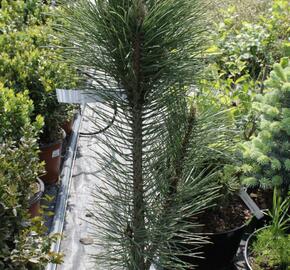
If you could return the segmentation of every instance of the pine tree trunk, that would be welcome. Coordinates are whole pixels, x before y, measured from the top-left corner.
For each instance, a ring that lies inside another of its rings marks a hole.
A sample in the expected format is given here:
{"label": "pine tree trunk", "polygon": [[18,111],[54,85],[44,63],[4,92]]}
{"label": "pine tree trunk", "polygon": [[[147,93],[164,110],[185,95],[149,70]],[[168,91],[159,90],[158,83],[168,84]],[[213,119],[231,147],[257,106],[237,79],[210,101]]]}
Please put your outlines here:
{"label": "pine tree trunk", "polygon": [[142,164],[143,160],[142,151],[142,106],[136,105],[133,109],[133,123],[132,127],[133,131],[133,187],[134,199],[133,206],[134,204],[133,215],[133,234],[134,244],[132,252],[134,265],[133,268],[135,270],[145,270],[144,248],[145,244],[145,232],[144,209],[144,188],[142,170]]}
{"label": "pine tree trunk", "polygon": [[[143,125],[143,119],[142,119],[144,100],[144,91],[143,87],[144,79],[141,67],[142,50],[143,42],[142,33],[138,31],[136,34],[133,45],[133,66],[135,77],[135,79],[133,83],[131,101],[129,94],[129,98],[132,108],[132,122],[133,144],[133,207],[134,205],[133,214],[133,240],[134,240],[132,253],[133,259],[133,270],[145,270],[145,257],[144,255],[146,234],[145,225],[145,216],[144,211],[145,207],[144,196],[143,162],[143,135],[142,131]],[[140,27],[142,24],[144,14],[140,14],[139,21]],[[140,7],[142,6],[140,1]]]}

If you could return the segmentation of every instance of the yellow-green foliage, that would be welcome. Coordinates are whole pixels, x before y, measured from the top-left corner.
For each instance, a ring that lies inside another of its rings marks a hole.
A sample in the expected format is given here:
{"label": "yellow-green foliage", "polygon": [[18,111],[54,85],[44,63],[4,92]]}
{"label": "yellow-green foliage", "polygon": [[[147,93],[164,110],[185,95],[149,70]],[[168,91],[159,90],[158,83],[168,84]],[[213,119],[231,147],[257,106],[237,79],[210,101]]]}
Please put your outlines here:
{"label": "yellow-green foliage", "polygon": [[43,165],[39,161],[39,136],[44,124],[44,120],[40,113],[45,117],[46,130],[49,126],[55,130],[58,119],[51,121],[49,117],[59,116],[63,111],[63,107],[56,102],[54,91],[56,85],[71,85],[70,72],[67,65],[62,64],[54,49],[48,48],[49,44],[57,45],[59,41],[53,38],[53,32],[46,14],[44,13],[50,9],[39,0],[17,1],[2,0],[0,12],[0,140],[0,270],[41,270],[49,262],[60,262],[61,257],[57,254],[50,253],[49,248],[55,237],[46,236],[43,230],[45,227],[41,218],[30,220],[27,211],[37,178],[43,171]]}
{"label": "yellow-green foliage", "polygon": [[[278,236],[274,236],[270,228],[266,228],[261,231],[258,235],[258,240],[254,244],[253,248],[254,256],[253,265],[253,269],[258,270],[263,270],[265,265],[271,269],[276,269],[284,263],[290,266],[290,235],[285,234],[285,235],[282,234]],[[283,269],[288,269],[287,267]]]}
{"label": "yellow-green foliage", "polygon": [[33,108],[32,102],[28,97],[27,92],[15,94],[13,90],[5,88],[0,83],[0,269],[19,269],[13,265],[10,259],[11,252],[15,247],[15,243],[23,229],[24,223],[27,219],[27,210],[29,202],[29,198],[32,193],[32,185],[36,182],[37,176],[41,173],[43,169],[38,157],[38,144],[37,139],[40,131],[43,125],[43,118],[37,115],[35,123],[31,121],[31,117]]}
{"label": "yellow-green foliage", "polygon": [[2,0],[0,4],[1,4],[0,15],[0,33],[4,34],[7,33],[22,30],[30,26],[37,25],[41,25],[45,24],[49,19],[48,14],[50,10],[49,6],[42,4],[42,2],[37,0],[30,0],[26,1],[20,0]]}
{"label": "yellow-green foliage", "polygon": [[[214,13],[214,22],[209,28],[212,33],[210,46],[207,51],[208,60],[209,64],[204,73],[201,87],[203,92],[214,92],[216,97],[216,101],[229,107],[233,105],[236,106],[236,114],[241,115],[247,114],[251,109],[252,98],[257,94],[262,92],[264,88],[264,82],[271,70],[271,66],[285,56],[290,56],[290,44],[289,40],[290,34],[290,2],[287,0],[239,0],[235,1],[227,0],[221,1],[213,1],[211,12]],[[244,117],[244,122],[242,128],[250,126],[250,131],[245,133],[251,133],[252,123],[254,119],[251,117]],[[245,134],[247,138],[249,134]]]}
{"label": "yellow-green foliage", "polygon": [[288,87],[290,80],[290,63],[288,58],[283,58],[279,64],[275,64],[269,78],[265,83],[267,88],[265,95],[259,95],[259,101],[254,103],[253,108],[259,117],[258,133],[252,137],[250,142],[246,142],[241,146],[246,165],[245,167],[243,181],[247,185],[259,185],[265,188],[283,185],[289,186],[289,175],[290,163],[289,159],[290,143],[290,119],[289,115],[290,111],[290,88]]}
{"label": "yellow-green foliage", "polygon": [[60,51],[61,41],[55,37],[55,33],[52,26],[52,20],[47,14],[54,14],[54,10],[50,10],[47,6],[36,0],[24,1],[17,0],[11,6],[9,1],[4,1],[0,10],[0,15],[1,19],[0,28],[2,32],[0,36],[0,81],[7,87],[15,89],[18,93],[28,90],[29,96],[33,101],[34,105],[34,117],[40,113],[45,119],[44,129],[41,138],[41,142],[51,142],[61,137],[60,127],[63,121],[65,121],[67,110],[67,106],[57,102],[55,91],[56,88],[71,88],[75,87],[76,77],[75,72],[68,65],[64,63],[59,55]]}
{"label": "yellow-green foliage", "polygon": [[4,88],[3,84],[0,83],[0,142],[4,140],[9,140],[18,141],[22,138],[26,127],[30,126],[30,118],[32,115],[33,109],[33,105],[32,100],[29,99],[28,95],[28,91],[24,91],[23,93],[18,93],[16,96],[12,89]]}

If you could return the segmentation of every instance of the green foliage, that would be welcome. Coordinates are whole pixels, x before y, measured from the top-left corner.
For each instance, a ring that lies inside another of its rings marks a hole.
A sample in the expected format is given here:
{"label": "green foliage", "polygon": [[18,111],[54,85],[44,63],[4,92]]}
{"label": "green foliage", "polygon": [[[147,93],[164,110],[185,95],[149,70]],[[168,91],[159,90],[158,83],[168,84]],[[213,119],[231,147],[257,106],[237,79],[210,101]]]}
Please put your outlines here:
{"label": "green foliage", "polygon": [[15,94],[13,90],[5,88],[0,84],[0,189],[0,270],[13,270],[17,269],[21,270],[32,269],[38,270],[49,261],[59,261],[59,254],[49,254],[49,245],[54,241],[54,237],[46,236],[43,230],[44,226],[39,218],[29,222],[27,210],[29,206],[29,200],[34,193],[33,186],[39,174],[43,172],[43,165],[39,161],[38,137],[43,125],[43,118],[38,115],[33,123],[31,120],[33,106],[27,92]]}
{"label": "green foliage", "polygon": [[287,190],[289,186],[289,158],[288,153],[290,148],[289,135],[290,135],[289,124],[290,108],[289,110],[290,90],[289,86],[290,78],[290,68],[289,59],[283,58],[280,64],[275,64],[269,78],[265,83],[267,88],[265,94],[257,96],[257,101],[253,103],[253,108],[259,117],[258,130],[257,135],[253,136],[250,141],[243,143],[242,148],[243,156],[245,160],[246,167],[245,175],[243,179],[244,184],[251,186],[259,185],[264,188],[271,188],[275,186],[281,186]]}
{"label": "green foliage", "polygon": [[228,14],[221,23],[217,24],[217,28],[214,34],[214,44],[212,49],[215,49],[214,61],[217,63],[221,71],[225,77],[232,76],[241,76],[245,74],[249,74],[253,80],[263,81],[269,73],[271,66],[283,56],[283,46],[287,43],[290,34],[289,25],[290,5],[288,0],[276,0],[271,2],[271,6],[263,12],[260,13],[256,22],[244,20],[239,24],[237,24],[237,9],[231,9]]}
{"label": "green foliage", "polygon": [[0,34],[3,34],[16,31],[23,30],[28,26],[37,25],[44,25],[49,18],[47,13],[50,7],[42,3],[42,1],[36,0],[29,0],[25,1],[21,0],[1,0],[0,5]]}
{"label": "green foliage", "polygon": [[6,139],[11,139],[15,141],[19,141],[22,137],[24,132],[23,128],[27,127],[30,123],[30,118],[32,114],[33,109],[33,105],[31,101],[28,96],[28,92],[20,93],[15,95],[13,90],[6,88],[5,89],[1,83],[0,85],[0,142]]}
{"label": "green foliage", "polygon": [[274,236],[278,236],[284,233],[286,233],[287,229],[289,229],[290,225],[290,218],[288,210],[289,210],[290,206],[290,191],[288,191],[288,195],[286,192],[286,197],[283,199],[281,192],[282,191],[276,188],[275,187],[273,194],[273,204],[272,209],[273,210],[269,211],[269,215],[272,219],[270,227],[271,231]]}
{"label": "green foliage", "polygon": [[[219,204],[221,204],[229,202],[229,197],[239,191],[241,186],[240,180],[237,176],[241,172],[236,166],[240,161],[237,152],[237,146],[240,141],[239,131],[235,123],[236,110],[234,107],[229,109],[218,101],[221,96],[217,96],[212,92],[198,92],[197,94],[192,93],[189,99],[189,103],[195,106],[197,110],[197,120],[204,121],[204,115],[208,115],[212,116],[208,120],[211,127],[207,127],[207,135],[203,134],[204,140],[208,140],[206,149],[202,148],[201,150],[204,154],[200,153],[200,155],[195,154],[196,157],[192,156],[191,159],[195,160],[195,164],[200,164],[199,166],[203,169],[210,171],[211,169],[217,172],[217,176],[215,180],[221,187],[220,193],[223,194],[223,198],[219,198]],[[196,131],[200,128],[196,125]],[[207,160],[203,160],[205,156]]]}
{"label": "green foliage", "polygon": [[[15,247],[11,253],[10,259],[13,265],[13,269],[26,270],[26,269],[33,270],[43,270],[45,266],[49,263],[61,264],[62,260],[62,255],[58,253],[51,252],[51,246],[60,236],[56,234],[49,236],[46,235],[46,228],[43,221],[41,217],[37,217],[32,219],[28,227],[24,228],[21,232],[18,239],[17,239]],[[0,267],[1,270],[1,264]]]}
{"label": "green foliage", "polygon": [[240,27],[243,21],[253,22],[253,23],[258,21],[260,17],[266,14],[271,5],[272,1],[266,0],[254,0],[256,1],[248,0],[238,0],[234,1],[230,0],[211,0],[209,1],[211,8],[208,13],[213,17],[215,22],[223,22],[229,20],[229,13],[232,14],[235,20],[235,27]]}
{"label": "green foliage", "polygon": [[271,223],[267,228],[263,229],[257,234],[257,238],[253,246],[254,258],[253,262],[255,270],[260,270],[264,269],[263,266],[266,266],[275,269],[278,267],[280,267],[276,269],[287,270],[290,265],[290,235],[286,233],[289,228],[290,218],[288,210],[290,206],[290,192],[283,201],[280,192],[275,187],[273,194],[273,209],[268,213],[272,219]]}
{"label": "green foliage", "polygon": [[63,63],[59,54],[61,50],[57,48],[62,45],[60,40],[54,37],[54,33],[51,19],[42,20],[42,13],[47,12],[47,8],[38,1],[30,1],[19,1],[11,6],[7,5],[3,5],[0,13],[12,14],[9,18],[8,14],[4,19],[3,24],[9,26],[13,25],[13,19],[15,19],[15,24],[18,25],[17,17],[22,18],[29,5],[29,14],[35,19],[29,19],[29,23],[21,25],[23,27],[16,27],[6,31],[0,36],[0,45],[1,49],[0,56],[0,79],[6,87],[12,88],[19,92],[27,91],[34,104],[34,118],[39,114],[43,116],[45,120],[44,130],[41,136],[41,142],[45,143],[54,141],[62,137],[61,124],[66,120],[67,112],[67,105],[57,103],[55,88],[70,88],[75,86],[76,76],[74,72],[67,64]]}
{"label": "green foliage", "polygon": [[[253,269],[258,270],[263,270],[266,266],[270,269],[275,269],[288,270],[289,263],[290,259],[290,235],[280,235],[275,238],[270,228],[266,228],[259,232],[258,237],[257,235],[257,240],[254,244],[253,250],[254,254],[253,265]],[[285,268],[280,268],[283,266]]]}
{"label": "green foliage", "polygon": [[35,136],[34,131],[27,127],[24,135],[21,140],[21,143],[16,147],[14,143],[10,142],[1,143],[0,148],[0,200],[1,216],[0,223],[1,227],[0,232],[0,237],[1,241],[0,248],[0,269],[14,269],[10,259],[11,252],[15,247],[15,242],[18,238],[23,228],[23,223],[28,217],[27,213],[29,198],[32,193],[32,185],[35,181],[42,168],[39,163],[38,156],[38,147]]}
{"label": "green foliage", "polygon": [[238,123],[245,132],[246,139],[255,131],[255,117],[248,115],[251,109],[251,104],[254,96],[258,93],[262,93],[264,89],[264,81],[269,74],[272,65],[284,56],[289,56],[290,16],[290,6],[289,1],[285,0],[257,1],[224,1],[213,4],[216,7],[215,24],[211,25],[212,39],[211,45],[207,51],[208,62],[209,64],[204,73],[204,77],[201,83],[201,91],[206,92],[215,91],[216,101],[227,107],[235,106],[235,116],[242,116],[241,123]]}
{"label": "green foliage", "polygon": [[[118,267],[133,270],[148,270],[152,262],[176,269],[186,269],[186,263],[180,262],[172,265],[172,253],[171,246],[177,239],[190,240],[198,245],[204,244],[204,239],[192,232],[199,225],[188,221],[199,212],[208,207],[217,195],[218,184],[216,180],[218,172],[214,168],[220,159],[225,158],[229,145],[228,141],[234,140],[232,131],[225,120],[229,115],[212,110],[195,110],[195,106],[188,106],[187,91],[196,81],[196,76],[201,71],[203,49],[205,40],[205,25],[202,1],[174,0],[155,1],[149,0],[137,0],[131,1],[81,0],[68,6],[67,12],[64,16],[67,22],[62,28],[63,38],[66,42],[65,56],[68,62],[73,64],[86,76],[91,79],[90,92],[102,97],[106,106],[112,107],[115,103],[118,108],[118,115],[114,124],[99,138],[108,150],[98,153],[98,159],[107,168],[102,176],[102,187],[95,187],[96,210],[91,213],[97,232],[93,235],[98,236],[95,242],[103,247],[96,258],[104,269],[114,269]],[[110,116],[110,110],[97,109],[95,122],[104,123]],[[207,170],[209,159],[213,167]]]}

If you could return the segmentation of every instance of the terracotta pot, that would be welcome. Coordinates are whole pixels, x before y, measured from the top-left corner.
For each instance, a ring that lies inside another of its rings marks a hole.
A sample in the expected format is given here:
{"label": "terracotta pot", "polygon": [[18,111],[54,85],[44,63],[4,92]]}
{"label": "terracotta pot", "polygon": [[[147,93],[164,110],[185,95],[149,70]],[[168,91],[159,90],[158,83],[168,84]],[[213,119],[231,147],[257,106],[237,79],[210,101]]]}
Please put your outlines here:
{"label": "terracotta pot", "polygon": [[40,202],[44,192],[44,184],[41,179],[38,179],[37,184],[36,182],[37,187],[37,191],[32,197],[29,202],[29,206],[30,205],[28,210],[30,215],[32,218],[40,215]]}
{"label": "terracotta pot", "polygon": [[61,141],[56,142],[51,144],[40,146],[40,160],[45,162],[45,168],[46,174],[40,177],[44,182],[46,184],[54,184],[58,182],[60,170],[61,161],[62,141]]}
{"label": "terracotta pot", "polygon": [[74,118],[70,119],[72,120],[68,120],[63,123],[61,127],[62,127],[62,128],[65,132],[68,137],[72,132],[73,128]]}

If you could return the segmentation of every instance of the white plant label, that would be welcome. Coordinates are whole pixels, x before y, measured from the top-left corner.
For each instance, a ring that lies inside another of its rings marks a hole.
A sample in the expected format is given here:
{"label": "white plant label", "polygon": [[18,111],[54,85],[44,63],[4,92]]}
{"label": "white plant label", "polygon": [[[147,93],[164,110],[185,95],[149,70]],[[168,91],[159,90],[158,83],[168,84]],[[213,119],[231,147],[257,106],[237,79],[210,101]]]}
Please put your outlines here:
{"label": "white plant label", "polygon": [[56,149],[58,150],[54,150],[52,153],[52,158],[55,158],[60,156],[60,149]]}
{"label": "white plant label", "polygon": [[256,204],[245,190],[246,189],[241,188],[239,194],[240,197],[244,202],[250,210],[255,216],[258,220],[262,218],[263,218],[264,214],[263,213]]}
{"label": "white plant label", "polygon": [[101,98],[94,93],[91,92],[87,90],[83,90],[65,89],[56,89],[57,96],[58,102],[62,103],[75,104],[81,104],[92,103],[101,102],[102,100]]}

